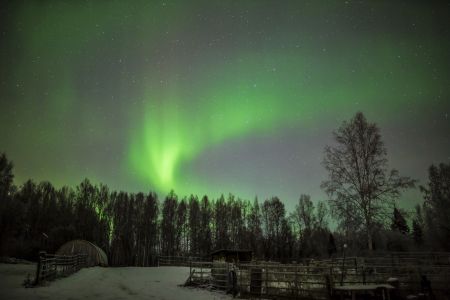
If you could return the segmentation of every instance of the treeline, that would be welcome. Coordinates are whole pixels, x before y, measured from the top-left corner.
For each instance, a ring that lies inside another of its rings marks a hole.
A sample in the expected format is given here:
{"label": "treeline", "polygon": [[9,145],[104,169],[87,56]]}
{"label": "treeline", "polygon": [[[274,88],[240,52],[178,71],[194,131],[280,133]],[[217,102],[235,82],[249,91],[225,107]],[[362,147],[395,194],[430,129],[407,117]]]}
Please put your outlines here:
{"label": "treeline", "polygon": [[[325,202],[314,203],[308,195],[302,195],[293,211],[288,214],[282,201],[276,197],[259,202],[256,198],[252,201],[240,199],[231,194],[215,199],[193,196],[180,198],[173,191],[160,201],[155,193],[130,193],[111,191],[105,184],[94,185],[87,178],[75,188],[63,187],[58,189],[48,182],[35,183],[31,180],[18,187],[13,185],[12,164],[3,153],[0,158],[0,255],[34,259],[41,248],[53,253],[66,241],[79,238],[92,241],[106,251],[112,265],[132,265],[145,266],[153,264],[157,255],[180,255],[207,256],[212,250],[224,248],[251,249],[258,259],[283,261],[297,261],[307,257],[325,257],[342,254],[342,244],[347,243],[349,253],[357,254],[367,249],[365,232],[356,226],[350,229],[339,226],[331,233],[329,222],[334,214]],[[394,208],[387,222],[374,224],[376,229],[373,239],[374,249],[380,251],[439,250],[450,251],[450,200],[450,164],[430,167],[428,187],[421,187],[424,194],[424,202],[416,208],[415,212],[407,212]]]}

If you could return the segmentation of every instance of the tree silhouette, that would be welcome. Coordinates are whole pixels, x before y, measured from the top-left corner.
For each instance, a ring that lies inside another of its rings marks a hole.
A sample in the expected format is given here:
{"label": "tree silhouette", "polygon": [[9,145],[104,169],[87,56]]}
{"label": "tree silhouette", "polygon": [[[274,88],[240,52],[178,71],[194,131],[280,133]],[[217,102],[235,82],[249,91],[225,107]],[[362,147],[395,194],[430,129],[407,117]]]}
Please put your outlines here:
{"label": "tree silhouette", "polygon": [[329,234],[329,235],[327,251],[328,251],[328,256],[330,257],[337,252],[337,250],[334,237],[332,233]]}
{"label": "tree silhouette", "polygon": [[248,225],[250,249],[252,250],[256,257],[261,257],[262,255],[261,247],[260,246],[262,242],[261,216],[260,207],[257,198],[255,198],[248,217]]}
{"label": "tree silhouette", "polygon": [[211,253],[213,241],[212,240],[211,224],[212,220],[212,211],[210,202],[206,194],[202,199],[200,205],[200,227],[199,234],[200,240],[199,238],[200,253],[203,255],[208,255]]}
{"label": "tree silhouette", "polygon": [[172,190],[166,197],[163,206],[162,212],[161,231],[161,250],[164,255],[174,255],[175,248],[176,242],[176,230],[177,232],[176,223],[177,199],[178,199],[177,195]]}
{"label": "tree silhouette", "polygon": [[269,200],[264,201],[262,208],[263,231],[264,237],[265,251],[265,255],[267,259],[279,259],[283,252],[282,245],[283,247],[282,236],[283,227],[285,220],[285,208],[283,203],[276,197],[273,197]]}
{"label": "tree silhouette", "polygon": [[394,207],[391,228],[393,230],[399,231],[400,233],[405,234],[405,235],[409,233],[409,228],[407,224],[407,222],[403,215],[397,207]]}
{"label": "tree silhouette", "polygon": [[[0,202],[0,255],[36,259],[39,249],[54,253],[64,242],[77,238],[89,239],[107,252],[111,266],[155,266],[157,255],[185,255],[206,256],[218,248],[231,248],[252,249],[256,259],[268,259],[286,262],[311,257],[325,257],[334,254],[337,245],[349,244],[348,253],[354,253],[367,248],[363,238],[368,232],[354,231],[350,237],[337,232],[330,233],[327,220],[329,214],[328,207],[324,202],[312,202],[308,195],[302,195],[294,211],[287,217],[283,202],[277,197],[266,199],[261,206],[256,198],[252,204],[231,194],[226,198],[211,199],[204,195],[201,200],[195,195],[180,200],[173,190],[168,194],[160,207],[157,194],[151,191],[147,194],[110,191],[106,185],[92,183],[87,178],[74,188],[64,186],[58,190],[49,182],[34,183],[30,179],[17,188],[13,184],[12,164],[3,154],[0,158],[2,198]],[[379,250],[406,250],[412,241],[422,249],[448,249],[449,199],[449,165],[430,167],[430,179],[426,188],[422,187],[425,199],[424,205],[418,205],[412,221],[412,233],[408,235],[406,221],[400,209],[394,210],[393,227],[404,235],[384,227],[382,212],[387,211],[386,218],[393,216],[386,196],[372,199],[371,202],[351,202],[360,194],[344,194],[342,189],[337,188],[331,201],[333,214],[340,216],[340,228],[348,231],[362,223],[364,229],[364,213],[358,205],[363,204],[372,206],[372,230],[375,234],[373,240]],[[376,188],[363,189],[365,200],[381,191],[379,186],[385,183],[382,179],[385,173],[388,181],[400,176],[376,171],[370,159],[368,169],[375,174],[372,184],[377,184]],[[349,189],[355,188],[344,181],[339,181]],[[386,195],[395,195],[399,192],[386,191]],[[360,169],[364,177],[371,173]],[[342,169],[338,169],[344,179],[346,175]],[[340,157],[344,161],[352,161],[347,157]],[[358,164],[365,164],[358,157]],[[384,166],[378,162],[377,167]],[[335,177],[340,173],[332,173]]]}
{"label": "tree silhouette", "polygon": [[450,235],[450,164],[445,164],[441,163],[438,167],[433,165],[429,168],[429,181],[426,187],[421,186],[421,189],[424,195],[425,201],[424,205],[427,225],[430,237],[436,245],[441,247],[445,250],[450,250],[450,239],[448,238]]}
{"label": "tree silhouette", "polygon": [[423,230],[421,226],[417,220],[413,220],[412,225],[412,234],[414,241],[417,246],[421,246],[423,243]]}
{"label": "tree silhouette", "polygon": [[[386,149],[381,139],[380,131],[375,123],[369,123],[360,111],[350,121],[346,121],[334,132],[335,146],[326,146],[323,164],[328,173],[328,180],[322,182],[321,186],[330,198],[330,204],[336,215],[348,223],[348,218],[360,221],[362,228],[366,233],[368,249],[373,250],[373,232],[376,222],[383,222],[388,214],[387,212],[390,202],[399,197],[401,190],[413,187],[415,182],[408,177],[401,177],[397,170],[388,171],[387,166]],[[353,213],[348,214],[349,210]]]}
{"label": "tree silhouette", "polygon": [[200,217],[200,208],[198,198],[197,196],[191,195],[189,199],[189,215],[188,220],[189,234],[188,232],[189,238],[189,249],[191,255],[198,255],[200,252],[200,238],[201,240],[200,231],[200,226],[201,222]]}
{"label": "tree silhouette", "polygon": [[17,226],[14,225],[19,221],[19,216],[18,214],[21,209],[14,200],[12,192],[13,179],[14,177],[12,172],[13,168],[13,164],[9,161],[3,152],[0,156],[0,254],[3,252],[9,238],[16,233],[15,230]]}

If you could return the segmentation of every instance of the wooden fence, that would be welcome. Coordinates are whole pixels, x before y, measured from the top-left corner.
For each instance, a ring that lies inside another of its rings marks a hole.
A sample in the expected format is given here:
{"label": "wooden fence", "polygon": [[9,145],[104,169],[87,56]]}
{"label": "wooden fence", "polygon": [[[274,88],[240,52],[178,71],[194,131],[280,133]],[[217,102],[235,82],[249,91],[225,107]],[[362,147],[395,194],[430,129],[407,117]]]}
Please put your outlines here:
{"label": "wooden fence", "polygon": [[189,266],[191,262],[206,262],[211,261],[209,260],[211,259],[202,257],[194,256],[158,256],[157,259],[157,265],[160,266]]}
{"label": "wooden fence", "polygon": [[229,288],[228,281],[228,274],[232,269],[232,265],[228,263],[216,262],[191,262],[189,265],[190,269],[189,276],[185,284],[188,285],[193,285],[207,287],[220,290],[225,290]]}
{"label": "wooden fence", "polygon": [[[230,271],[235,269],[237,280],[236,287],[242,296],[252,296],[268,298],[277,298],[326,299],[331,295],[333,287],[354,284],[385,284],[390,277],[398,278],[399,290],[402,294],[416,293],[421,290],[422,276],[426,276],[435,292],[448,295],[450,288],[450,253],[410,254],[400,255],[392,254],[386,255],[363,257],[352,257],[323,260],[310,260],[304,261],[300,264],[281,264],[273,262],[258,262],[235,264],[193,261],[185,258],[182,265],[190,267],[190,275],[186,284],[231,291],[233,287],[230,281]],[[177,259],[170,259],[170,263],[176,263]]]}
{"label": "wooden fence", "polygon": [[421,290],[421,276],[425,275],[430,282],[435,292],[449,291],[450,266],[426,266],[408,265],[393,267],[389,266],[361,266],[357,268],[342,268],[342,266],[318,266],[259,264],[241,264],[236,267],[239,271],[238,278],[238,284],[241,295],[263,296],[270,298],[276,297],[322,299],[327,298],[331,293],[333,287],[342,285],[359,284],[386,284],[388,278],[394,277],[398,279],[400,290],[407,294]]}
{"label": "wooden fence", "polygon": [[87,265],[87,254],[78,254],[71,256],[62,255],[48,254],[44,252],[40,252],[39,259],[37,267],[35,280],[34,284],[36,285],[44,281],[48,281],[53,280],[59,277],[64,277],[76,272]]}

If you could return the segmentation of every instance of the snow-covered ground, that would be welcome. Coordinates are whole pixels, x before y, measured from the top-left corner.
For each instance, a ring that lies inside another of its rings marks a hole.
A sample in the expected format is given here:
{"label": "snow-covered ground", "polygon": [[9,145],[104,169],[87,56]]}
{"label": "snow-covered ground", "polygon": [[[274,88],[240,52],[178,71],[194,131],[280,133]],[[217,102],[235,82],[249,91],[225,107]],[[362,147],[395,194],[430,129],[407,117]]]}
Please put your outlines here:
{"label": "snow-covered ground", "polygon": [[136,267],[114,268],[106,268],[96,267],[83,269],[71,276],[53,281],[47,286],[32,288],[25,288],[21,285],[29,272],[34,278],[35,265],[11,264],[0,264],[0,299],[14,300],[19,299],[61,300],[91,299],[100,300],[139,299],[184,299],[188,300],[201,299],[231,299],[231,295],[199,289],[188,288],[177,286],[185,282],[189,273],[189,268],[183,267],[175,267],[141,268]]}

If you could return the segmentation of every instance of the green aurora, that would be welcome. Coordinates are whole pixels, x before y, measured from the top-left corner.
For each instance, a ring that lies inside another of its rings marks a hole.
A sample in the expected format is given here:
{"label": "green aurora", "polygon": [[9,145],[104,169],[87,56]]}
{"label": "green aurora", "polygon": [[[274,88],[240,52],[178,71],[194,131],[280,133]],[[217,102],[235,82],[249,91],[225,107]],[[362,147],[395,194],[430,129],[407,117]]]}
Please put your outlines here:
{"label": "green aurora", "polygon": [[[1,74],[1,147],[15,162],[16,184],[29,178],[52,181],[58,185],[75,184],[85,177],[104,182],[113,188],[131,190],[154,189],[163,194],[173,189],[180,195],[233,193],[245,197],[278,195],[293,203],[303,191],[323,198],[319,188],[323,172],[319,159],[324,145],[331,142],[331,131],[360,109],[387,133],[388,153],[393,149],[393,166],[423,180],[429,163],[449,160],[448,118],[450,41],[445,19],[448,7],[438,9],[416,2],[406,6],[392,4],[388,1],[370,2],[334,1],[327,5],[311,1],[285,1],[282,6],[270,1],[229,2],[225,1],[163,2],[143,1],[123,2],[28,1],[5,5],[2,13]],[[258,165],[252,164],[258,154],[241,151],[230,153],[232,149],[253,149],[254,138],[267,147]],[[313,140],[311,148],[304,153],[295,153]],[[423,137],[427,138],[428,152],[423,156]],[[210,164],[205,158],[219,158]],[[227,165],[238,169],[230,173]],[[308,179],[313,173],[314,187]],[[401,151],[413,151],[407,156],[403,155]]]}

